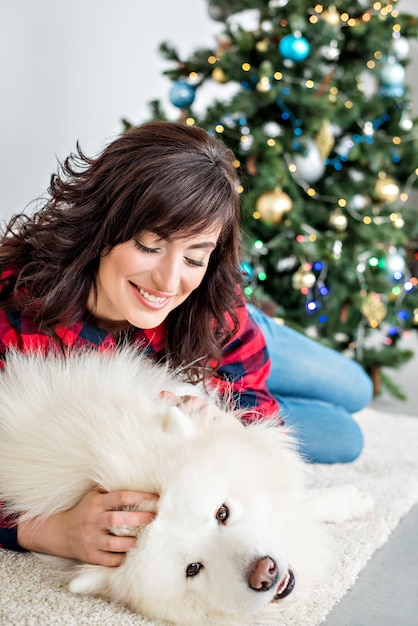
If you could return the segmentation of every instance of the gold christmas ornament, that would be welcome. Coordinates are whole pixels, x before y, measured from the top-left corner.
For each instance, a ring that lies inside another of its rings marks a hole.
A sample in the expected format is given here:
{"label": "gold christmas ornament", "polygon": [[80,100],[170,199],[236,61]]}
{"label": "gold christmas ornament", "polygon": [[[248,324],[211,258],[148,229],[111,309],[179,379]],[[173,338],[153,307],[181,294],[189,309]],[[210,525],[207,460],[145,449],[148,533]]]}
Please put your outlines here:
{"label": "gold christmas ornament", "polygon": [[318,133],[315,139],[315,143],[318,149],[320,155],[323,160],[327,159],[334,146],[335,142],[334,136],[332,132],[332,128],[329,120],[324,120]]}
{"label": "gold christmas ornament", "polygon": [[332,227],[336,230],[341,231],[345,231],[347,227],[347,218],[344,214],[340,209],[335,209],[330,215],[329,222]]}
{"label": "gold christmas ornament", "polygon": [[211,75],[212,79],[219,83],[226,83],[228,80],[225,74],[225,73],[221,67],[215,67],[213,70]]}
{"label": "gold christmas ornament", "polygon": [[269,40],[270,39],[266,38],[262,40],[261,40],[256,43],[256,48],[258,51],[263,53],[267,51],[268,49],[269,44]]}
{"label": "gold christmas ornament", "polygon": [[262,194],[257,200],[256,205],[256,211],[262,221],[268,225],[276,225],[280,223],[284,215],[290,211],[293,204],[290,196],[280,189],[276,189],[276,190]]}
{"label": "gold christmas ornament", "polygon": [[292,275],[292,285],[294,289],[299,290],[303,288],[311,288],[315,285],[316,279],[315,274],[308,270],[301,267]]}
{"label": "gold christmas ornament", "polygon": [[256,85],[256,89],[261,93],[267,93],[271,88],[271,82],[269,78],[264,76],[260,79]]}
{"label": "gold christmas ornament", "polygon": [[399,197],[400,192],[399,187],[397,181],[393,178],[384,174],[380,174],[375,186],[375,194],[377,198],[381,201],[389,203],[396,201]]}
{"label": "gold christmas ornament", "polygon": [[332,26],[338,26],[340,23],[340,15],[335,6],[331,5],[328,10],[322,12],[322,19]]}
{"label": "gold christmas ornament", "polygon": [[364,300],[361,307],[361,311],[367,320],[369,324],[372,328],[376,328],[385,318],[387,313],[387,309],[385,305],[382,300],[381,295],[375,292],[371,292]]}

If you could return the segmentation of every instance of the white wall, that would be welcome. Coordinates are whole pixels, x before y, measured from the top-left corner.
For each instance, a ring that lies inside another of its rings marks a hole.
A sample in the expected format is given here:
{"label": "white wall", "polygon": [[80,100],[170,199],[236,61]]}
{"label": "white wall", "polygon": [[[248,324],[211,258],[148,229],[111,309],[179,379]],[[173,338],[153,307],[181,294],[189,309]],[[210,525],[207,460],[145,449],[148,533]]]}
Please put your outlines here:
{"label": "white wall", "polygon": [[77,139],[88,153],[98,150],[111,138],[122,130],[120,119],[124,116],[136,123],[151,118],[148,104],[151,99],[165,99],[174,119],[178,117],[178,111],[168,103],[167,97],[170,81],[161,75],[167,64],[157,50],[162,40],[171,40],[185,55],[200,46],[213,47],[214,35],[220,25],[209,18],[206,0],[20,0],[0,0],[0,219],[22,210],[27,203],[44,192],[49,183],[50,174],[56,169],[56,158],[63,159],[74,149]]}
{"label": "white wall", "polygon": [[[170,40],[184,55],[201,46],[215,47],[214,36],[222,27],[208,16],[206,0],[47,0],[0,0],[0,218],[8,217],[13,213],[21,211],[32,199],[42,194],[48,185],[50,175],[56,168],[56,158],[63,159],[74,149],[77,139],[88,153],[98,150],[122,129],[120,119],[125,116],[136,124],[149,118],[148,101],[161,98],[174,120],[178,111],[169,105],[167,94],[171,83],[161,74],[167,65],[158,52],[158,45],[165,40]],[[400,0],[399,8],[417,12],[417,0]],[[418,59],[417,47],[412,50]]]}

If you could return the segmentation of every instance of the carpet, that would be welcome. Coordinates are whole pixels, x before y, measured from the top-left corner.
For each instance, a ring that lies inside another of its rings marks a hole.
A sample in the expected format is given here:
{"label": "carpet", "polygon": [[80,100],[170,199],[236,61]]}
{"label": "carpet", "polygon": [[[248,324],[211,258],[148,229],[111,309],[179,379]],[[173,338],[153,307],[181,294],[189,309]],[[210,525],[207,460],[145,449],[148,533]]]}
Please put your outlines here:
{"label": "carpet", "polygon": [[[418,439],[418,418],[377,412],[367,408],[356,415],[365,435],[365,449],[360,459],[350,465],[313,465],[312,483],[319,486],[353,483],[372,494],[376,503],[376,511],[368,518],[338,525],[328,524],[335,557],[335,562],[328,582],[317,587],[303,604],[293,601],[281,610],[274,606],[269,617],[261,626],[316,626],[322,622],[335,604],[350,590],[360,572],[377,549],[384,544],[401,519],[418,501],[418,456],[416,451]],[[155,624],[123,608],[99,599],[72,595],[52,576],[50,570],[32,555],[0,551],[0,625],[5,626],[57,626],[61,625],[142,626]]]}

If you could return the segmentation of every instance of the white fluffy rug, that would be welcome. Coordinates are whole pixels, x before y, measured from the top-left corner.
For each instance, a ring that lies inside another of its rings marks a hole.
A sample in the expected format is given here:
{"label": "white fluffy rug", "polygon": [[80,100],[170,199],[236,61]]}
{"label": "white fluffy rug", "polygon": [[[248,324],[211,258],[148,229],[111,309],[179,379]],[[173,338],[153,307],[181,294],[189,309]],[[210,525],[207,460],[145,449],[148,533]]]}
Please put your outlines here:
{"label": "white fluffy rug", "polygon": [[[418,431],[418,418],[380,413],[368,408],[357,415],[365,435],[366,447],[361,458],[351,465],[313,466],[313,483],[323,486],[352,482],[373,494],[376,502],[376,513],[367,519],[329,527],[334,546],[335,564],[329,581],[314,591],[305,604],[291,603],[284,609],[273,608],[271,618],[262,626],[315,626],[321,623],[332,608],[352,586],[358,575],[377,548],[386,542],[393,529],[418,500],[418,457],[417,453]],[[70,625],[78,626],[90,624],[100,626],[142,626],[151,623],[125,609],[98,599],[74,596],[54,580],[46,566],[31,555],[0,551],[0,625],[5,626],[47,626]]]}

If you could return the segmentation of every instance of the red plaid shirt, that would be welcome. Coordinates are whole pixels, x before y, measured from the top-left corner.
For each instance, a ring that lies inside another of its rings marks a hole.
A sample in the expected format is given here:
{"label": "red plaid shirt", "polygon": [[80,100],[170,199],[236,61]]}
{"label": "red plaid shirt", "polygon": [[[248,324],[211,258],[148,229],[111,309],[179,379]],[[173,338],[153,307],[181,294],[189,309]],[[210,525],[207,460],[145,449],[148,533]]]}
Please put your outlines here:
{"label": "red plaid shirt", "polygon": [[[233,339],[224,348],[222,361],[213,380],[220,393],[231,392],[234,403],[240,409],[248,409],[248,414],[243,416],[246,421],[256,420],[258,416],[271,416],[277,414],[278,406],[276,400],[267,389],[266,382],[270,369],[270,361],[262,332],[249,316],[245,306],[238,310],[240,329]],[[4,367],[8,348],[16,348],[24,352],[40,350],[44,353],[59,349],[58,341],[41,330],[36,324],[18,314],[0,310],[0,369]],[[89,346],[101,351],[117,350],[117,342],[110,333],[85,321],[81,321],[68,326],[59,325],[54,330],[66,348],[75,350]],[[164,344],[164,323],[154,329],[136,330],[131,335],[130,342],[140,345],[148,356],[157,358],[163,354]],[[16,527],[13,520],[1,516],[1,501],[0,503],[0,547],[19,549],[16,538]]]}

